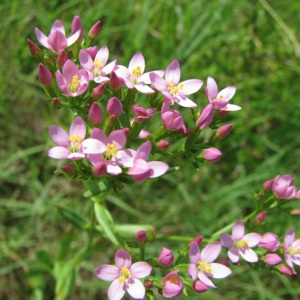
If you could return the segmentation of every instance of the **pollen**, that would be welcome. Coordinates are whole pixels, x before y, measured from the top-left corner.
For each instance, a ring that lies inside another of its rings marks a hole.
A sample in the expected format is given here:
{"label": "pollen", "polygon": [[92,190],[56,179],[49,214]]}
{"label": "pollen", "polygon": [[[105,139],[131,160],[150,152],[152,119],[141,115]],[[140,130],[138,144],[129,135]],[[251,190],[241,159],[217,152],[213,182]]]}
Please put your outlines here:
{"label": "pollen", "polygon": [[168,83],[168,93],[173,96],[178,94],[179,90],[182,90],[184,85],[182,83],[178,85],[176,85],[173,83]]}
{"label": "pollen", "polygon": [[100,63],[100,61],[96,59],[94,62],[94,66],[93,75],[95,76],[99,76],[100,74],[100,69],[101,69],[103,65],[101,61]]}
{"label": "pollen", "polygon": [[74,75],[72,78],[71,84],[69,86],[69,90],[72,92],[76,92],[78,90],[78,86],[80,82],[80,79],[79,81],[78,75]]}
{"label": "pollen", "polygon": [[132,74],[137,77],[140,77],[142,75],[141,68],[138,66],[132,70]]}
{"label": "pollen", "polygon": [[83,138],[77,135],[74,135],[69,138],[70,143],[70,147],[69,147],[71,152],[75,152],[79,151],[81,144],[83,140]]}
{"label": "pollen", "polygon": [[197,268],[198,270],[209,274],[212,273],[211,263],[210,265],[209,263],[205,261],[201,261],[197,264]]}
{"label": "pollen", "polygon": [[129,270],[126,266],[123,266],[120,270],[120,276],[118,280],[119,283],[121,283],[125,282],[130,278],[131,274]]}
{"label": "pollen", "polygon": [[177,276],[176,275],[172,275],[167,281],[173,283],[173,284],[177,284],[178,285],[179,284],[179,280]]}
{"label": "pollen", "polygon": [[108,143],[106,147],[107,147],[106,151],[104,155],[104,157],[108,160],[110,160],[113,156],[117,155],[118,151],[118,149],[115,142],[113,143]]}

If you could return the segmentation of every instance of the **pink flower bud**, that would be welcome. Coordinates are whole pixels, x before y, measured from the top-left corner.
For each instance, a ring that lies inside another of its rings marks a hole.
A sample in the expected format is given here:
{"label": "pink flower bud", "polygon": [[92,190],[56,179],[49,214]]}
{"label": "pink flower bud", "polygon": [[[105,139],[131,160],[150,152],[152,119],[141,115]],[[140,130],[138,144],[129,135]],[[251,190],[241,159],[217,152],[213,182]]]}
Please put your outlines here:
{"label": "pink flower bud", "polygon": [[27,39],[27,43],[29,47],[29,49],[32,55],[35,56],[39,55],[41,53],[41,49],[32,41],[29,39]]}
{"label": "pink flower bud", "polygon": [[101,162],[98,162],[98,163],[94,165],[93,170],[96,176],[98,177],[105,176],[107,173],[107,168],[105,164],[106,163]]}
{"label": "pink flower bud", "polygon": [[102,120],[102,111],[98,103],[96,102],[94,102],[91,106],[89,110],[88,116],[90,120],[93,124],[97,124],[101,122]]}
{"label": "pink flower bud", "polygon": [[150,134],[150,132],[142,129],[139,134],[138,137],[142,139],[145,138],[147,138]]}
{"label": "pink flower bud", "polygon": [[194,238],[189,244],[190,246],[192,242],[196,242],[198,245],[199,246],[200,246],[202,242],[204,237],[202,236],[198,236]]}
{"label": "pink flower bud", "polygon": [[193,290],[197,292],[198,293],[202,293],[208,290],[208,288],[204,283],[199,280],[197,280],[193,282],[193,287],[192,285]]}
{"label": "pink flower bud", "polygon": [[206,106],[205,106],[201,112],[199,117],[196,123],[196,126],[202,130],[210,125],[213,119],[214,113],[214,105],[211,103]]}
{"label": "pink flower bud", "polygon": [[205,149],[204,152],[203,158],[207,161],[211,163],[218,162],[220,159],[222,155],[222,153],[216,148],[207,148],[209,149]]}
{"label": "pink flower bud", "polygon": [[232,124],[228,124],[221,126],[217,131],[217,133],[216,133],[219,138],[221,138],[221,139],[226,137],[230,132],[232,128]]}
{"label": "pink flower bud", "polygon": [[163,247],[160,254],[159,255],[157,260],[162,266],[167,268],[171,266],[174,260],[174,256],[172,252],[168,249]]}
{"label": "pink flower bud", "polygon": [[265,218],[267,214],[267,211],[264,211],[260,213],[256,216],[256,221],[257,223],[261,223],[264,222]]}
{"label": "pink flower bud", "polygon": [[162,292],[164,297],[168,298],[177,297],[181,296],[182,293],[184,288],[182,281],[180,277],[176,275],[179,271],[178,270],[174,270],[167,274],[163,279],[163,288]]}
{"label": "pink flower bud", "polygon": [[300,215],[300,210],[298,209],[293,209],[293,211],[292,209],[290,213],[293,215]]}
{"label": "pink flower bud", "polygon": [[66,164],[62,166],[62,170],[66,173],[68,174],[72,174],[75,170],[75,168],[73,164]]}
{"label": "pink flower bud", "polygon": [[127,136],[129,134],[130,130],[130,129],[125,127],[125,128],[120,129],[124,132],[125,136]]}
{"label": "pink flower bud", "polygon": [[104,93],[104,83],[103,83],[99,85],[93,89],[91,94],[93,98],[94,99],[96,100],[101,98]]}
{"label": "pink flower bud", "polygon": [[122,109],[123,109],[121,101],[118,98],[114,97],[108,101],[106,109],[108,114],[112,116],[117,117],[121,115],[122,113]]}
{"label": "pink flower bud", "polygon": [[62,68],[65,63],[68,59],[68,58],[67,54],[65,50],[61,50],[58,55],[56,61],[57,66],[60,68]]}
{"label": "pink flower bud", "polygon": [[165,140],[162,140],[158,142],[157,147],[161,149],[162,150],[167,150],[169,147],[169,142]]}
{"label": "pink flower bud", "polygon": [[144,285],[146,289],[151,289],[153,286],[153,281],[151,280],[146,280],[146,283],[145,281]]}
{"label": "pink flower bud", "polygon": [[100,29],[100,21],[97,21],[90,29],[88,33],[88,35],[89,37],[94,39],[95,38],[98,36]]}
{"label": "pink flower bud", "polygon": [[282,258],[278,255],[274,253],[270,254],[267,254],[264,259],[264,262],[269,265],[272,266],[274,266],[280,264],[282,262]]}
{"label": "pink flower bud", "polygon": [[270,179],[270,180],[265,181],[263,185],[263,189],[266,191],[268,191],[272,189],[272,184],[273,186],[274,179]]}
{"label": "pink flower bud", "polygon": [[78,31],[80,31],[80,36],[79,34],[78,41],[79,41],[83,39],[83,28],[82,23],[79,16],[75,16],[72,21],[72,34],[74,34]]}
{"label": "pink flower bud", "polygon": [[147,237],[147,235],[145,231],[143,230],[139,231],[138,231],[135,236],[136,241],[140,243],[142,243],[146,241]]}
{"label": "pink flower bud", "polygon": [[280,266],[279,268],[279,272],[285,275],[291,276],[294,275],[293,271],[286,266],[282,265],[284,266]]}
{"label": "pink flower bud", "polygon": [[273,252],[277,250],[279,248],[280,244],[279,239],[277,235],[271,232],[266,232],[262,237],[259,244],[258,243],[258,247],[263,248],[269,251]]}
{"label": "pink flower bud", "polygon": [[47,86],[51,85],[53,77],[50,71],[47,67],[40,63],[39,65],[38,74],[39,79],[41,83],[45,86]]}
{"label": "pink flower bud", "polygon": [[52,105],[55,106],[59,106],[60,105],[60,101],[59,98],[56,97],[52,99]]}
{"label": "pink flower bud", "polygon": [[113,90],[119,90],[121,87],[121,82],[119,78],[113,70],[110,74],[110,85]]}

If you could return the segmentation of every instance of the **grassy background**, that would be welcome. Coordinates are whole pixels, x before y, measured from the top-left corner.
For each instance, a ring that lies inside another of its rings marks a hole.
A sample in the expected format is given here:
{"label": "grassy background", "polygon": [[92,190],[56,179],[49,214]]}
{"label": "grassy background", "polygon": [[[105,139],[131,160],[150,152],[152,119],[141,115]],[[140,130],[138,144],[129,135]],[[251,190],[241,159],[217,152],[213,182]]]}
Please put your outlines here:
{"label": "grassy background", "polygon": [[[300,3],[293,1],[288,5],[280,1],[272,1],[272,7],[266,1],[202,0],[166,0],[90,1],[86,0],[74,1],[11,0],[0,3],[1,80],[0,85],[0,221],[0,299],[53,299],[55,283],[52,271],[54,260],[68,261],[88,238],[65,221],[57,212],[57,204],[69,207],[88,218],[91,203],[82,197],[85,188],[79,183],[52,174],[62,163],[47,158],[46,151],[52,146],[48,134],[48,125],[57,124],[69,126],[68,117],[61,112],[52,112],[37,78],[37,63],[31,56],[26,43],[27,38],[37,42],[34,32],[34,26],[48,34],[54,20],[61,19],[69,35],[73,15],[80,15],[86,33],[97,20],[101,20],[102,27],[97,46],[108,45],[111,57],[117,58],[119,64],[127,65],[133,54],[141,50],[145,56],[147,69],[164,69],[176,57],[181,63],[183,79],[214,77],[221,88],[231,85],[237,85],[237,93],[232,102],[243,107],[242,111],[228,115],[226,120],[233,123],[233,131],[222,143],[223,158],[217,165],[204,165],[200,172],[182,164],[181,171],[156,180],[127,187],[124,193],[110,198],[111,210],[118,218],[118,223],[152,223],[159,233],[195,236],[200,234],[207,236],[248,213],[253,207],[253,193],[259,190],[263,181],[279,174],[291,173],[295,178],[295,184],[300,186],[299,170],[300,146],[299,130],[300,104],[300,68],[299,17]],[[296,299],[300,292],[299,277],[289,278],[264,270],[241,267],[234,267],[234,274],[228,279],[217,282],[218,290],[200,295],[204,299]],[[75,289],[69,299],[104,299],[102,292],[108,285],[94,277],[92,271],[97,266],[112,259],[115,248],[100,240],[96,254],[90,256],[79,266]],[[271,230],[282,236],[293,225],[299,228],[299,219],[276,211],[268,219],[263,231]],[[185,246],[177,242],[155,241],[147,251],[155,253],[163,245],[175,250]],[[194,97],[200,106],[207,104],[202,90]],[[132,207],[127,211],[115,204],[119,197]]]}

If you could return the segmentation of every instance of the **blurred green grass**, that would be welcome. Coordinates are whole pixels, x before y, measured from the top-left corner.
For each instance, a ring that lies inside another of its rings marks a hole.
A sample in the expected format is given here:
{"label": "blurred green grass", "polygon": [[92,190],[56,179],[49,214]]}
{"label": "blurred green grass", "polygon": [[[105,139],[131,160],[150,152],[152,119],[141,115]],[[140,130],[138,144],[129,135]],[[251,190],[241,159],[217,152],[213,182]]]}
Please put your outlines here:
{"label": "blurred green grass", "polygon": [[[109,204],[119,223],[152,223],[159,233],[195,236],[200,234],[207,236],[249,212],[253,206],[253,193],[259,190],[263,181],[279,174],[291,173],[295,178],[295,184],[300,186],[299,170],[300,140],[299,136],[300,98],[299,76],[300,72],[299,35],[300,20],[298,16],[300,5],[296,0],[287,5],[280,1],[270,1],[271,9],[266,1],[237,1],[229,0],[209,1],[199,0],[163,1],[137,0],[121,1],[71,1],[13,0],[0,3],[1,30],[0,35],[1,48],[0,117],[1,129],[0,148],[0,246],[0,299],[53,299],[55,282],[51,273],[53,260],[58,256],[62,238],[73,237],[72,249],[80,249],[88,237],[68,224],[56,211],[57,204],[69,207],[88,218],[92,203],[83,198],[84,187],[77,183],[52,174],[61,164],[46,157],[46,151],[51,145],[48,135],[48,126],[54,124],[69,126],[68,117],[63,112],[51,111],[37,77],[37,63],[30,55],[26,42],[27,38],[37,42],[34,32],[34,26],[48,33],[55,19],[63,20],[68,34],[74,15],[80,15],[86,33],[97,20],[101,20],[102,27],[97,46],[108,45],[111,57],[117,58],[119,64],[127,65],[133,54],[141,50],[145,57],[147,70],[165,68],[175,57],[181,62],[182,79],[214,77],[221,88],[231,85],[237,85],[237,93],[232,102],[243,107],[242,111],[227,116],[227,121],[233,123],[233,131],[220,145],[224,157],[218,164],[207,166],[198,171],[180,161],[181,171],[146,183],[127,187],[124,194],[115,195],[140,212],[140,216],[126,212],[114,204]],[[265,270],[257,271],[244,267],[235,267],[233,277],[217,282],[218,290],[200,295],[204,299],[296,299],[299,292],[298,277],[290,279]],[[69,299],[103,299],[106,284],[94,278],[93,269],[101,263],[111,261],[115,249],[102,240],[97,253],[80,265],[76,288]],[[299,228],[300,222],[296,217],[289,217],[276,211],[267,220],[265,231],[272,230],[282,236],[292,225]],[[165,241],[156,241],[147,251],[155,253],[160,246],[167,246]],[[203,89],[195,98],[201,106],[206,104]],[[168,246],[179,250],[185,244],[169,241]]]}

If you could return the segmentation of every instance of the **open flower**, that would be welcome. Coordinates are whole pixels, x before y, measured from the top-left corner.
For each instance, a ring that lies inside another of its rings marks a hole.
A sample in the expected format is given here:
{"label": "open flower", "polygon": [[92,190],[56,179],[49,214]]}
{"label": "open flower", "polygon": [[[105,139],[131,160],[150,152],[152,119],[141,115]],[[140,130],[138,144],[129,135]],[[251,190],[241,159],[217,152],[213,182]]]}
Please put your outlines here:
{"label": "open flower", "polygon": [[222,264],[212,262],[218,257],[222,249],[222,246],[220,242],[217,242],[209,244],[200,252],[197,242],[194,241],[190,243],[190,248],[189,255],[191,263],[188,268],[188,273],[190,277],[194,280],[198,279],[208,287],[211,288],[217,288],[209,278],[224,278],[230,275],[232,272],[228,267]]}
{"label": "open flower", "polygon": [[143,284],[139,279],[144,278],[150,275],[152,268],[148,263],[144,262],[137,262],[132,264],[132,260],[130,254],[122,248],[116,252],[115,257],[116,266],[112,265],[104,264],[95,269],[94,273],[99,279],[112,282],[108,290],[108,296],[109,300],[118,300],[122,298],[127,290],[128,294],[135,299],[143,299],[145,295],[145,288]]}
{"label": "open flower", "polygon": [[288,265],[291,269],[294,269],[293,264],[300,265],[300,239],[295,239],[295,229],[293,226],[286,234],[284,240],[284,246],[283,248],[286,261]]}
{"label": "open flower", "polygon": [[79,55],[79,60],[82,67],[86,70],[87,70],[89,76],[89,80],[93,80],[97,83],[101,83],[108,82],[109,78],[105,75],[111,74],[109,73],[114,69],[116,64],[116,60],[112,61],[111,63],[107,64],[107,62],[109,55],[109,51],[107,46],[104,46],[99,49],[94,57],[86,50],[80,50]]}
{"label": "open flower", "polygon": [[294,180],[289,173],[285,175],[281,176],[276,176],[272,184],[272,190],[273,192],[277,198],[286,199],[291,199],[295,197],[297,192],[297,188],[296,187],[292,185]]}
{"label": "open flower", "polygon": [[233,86],[227,87],[219,92],[218,93],[218,88],[216,83],[214,79],[212,77],[208,77],[207,82],[207,87],[205,87],[205,93],[210,103],[214,104],[214,106],[216,109],[228,111],[236,111],[241,109],[241,107],[236,105],[230,104],[228,104],[229,100],[233,97],[236,91],[236,87]]}
{"label": "open flower", "polygon": [[258,255],[250,248],[258,245],[261,239],[261,235],[257,233],[251,233],[244,235],[244,229],[245,231],[244,225],[242,221],[238,220],[233,227],[232,232],[232,236],[226,233],[220,235],[222,245],[229,248],[228,253],[228,257],[233,263],[237,263],[241,255],[247,262],[254,263],[258,261]]}
{"label": "open flower", "polygon": [[[126,66],[117,65],[115,69],[116,74],[120,79],[124,85],[131,89],[136,88],[140,92],[146,94],[151,94],[155,91],[147,85],[151,83],[149,75],[150,72],[144,73],[145,67],[145,60],[143,55],[141,52],[137,52],[131,59],[128,68],[124,67]],[[164,71],[158,70],[156,71],[151,71],[159,76],[163,76]]]}
{"label": "open flower", "polygon": [[35,31],[37,38],[42,45],[56,53],[58,53],[71,45],[77,41],[80,36],[81,32],[81,30],[77,31],[68,38],[66,38],[65,32],[65,28],[60,20],[56,20],[53,24],[50,33],[48,37],[37,28],[35,28]]}
{"label": "open flower", "polygon": [[64,159],[66,158],[74,160],[78,160],[86,156],[84,153],[99,153],[97,140],[89,139],[84,140],[86,133],[86,126],[84,120],[79,116],[73,120],[70,129],[70,135],[63,129],[55,125],[50,126],[49,130],[51,139],[55,142],[57,146],[52,148],[48,152],[48,156],[55,159]]}
{"label": "open flower", "polygon": [[176,274],[180,271],[177,270],[174,270],[167,274],[163,279],[163,288],[162,292],[164,297],[167,298],[179,297],[182,293],[184,288],[181,278]]}
{"label": "open flower", "polygon": [[196,107],[197,105],[192,101],[185,96],[192,94],[196,92],[202,87],[203,81],[198,79],[192,79],[180,82],[180,74],[181,74],[179,61],[173,60],[168,66],[165,73],[165,78],[163,78],[157,74],[153,72],[150,73],[150,79],[153,86],[156,90],[161,91],[165,98],[172,104],[175,102],[184,107]]}
{"label": "open flower", "polygon": [[56,78],[58,86],[63,93],[73,97],[75,97],[82,94],[87,90],[89,82],[87,71],[83,69],[79,70],[75,63],[71,60],[67,60],[63,66],[62,70],[63,71],[57,70],[56,74]]}

